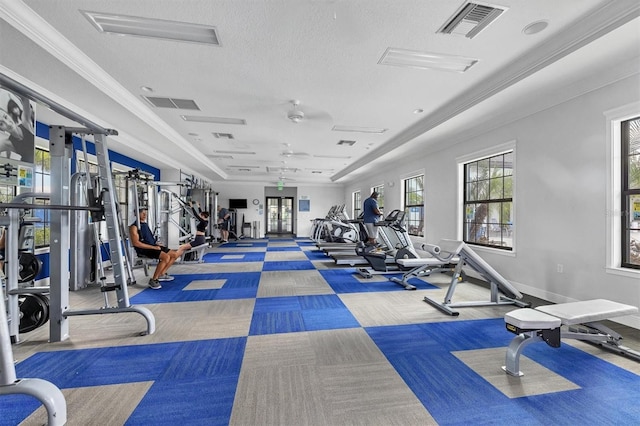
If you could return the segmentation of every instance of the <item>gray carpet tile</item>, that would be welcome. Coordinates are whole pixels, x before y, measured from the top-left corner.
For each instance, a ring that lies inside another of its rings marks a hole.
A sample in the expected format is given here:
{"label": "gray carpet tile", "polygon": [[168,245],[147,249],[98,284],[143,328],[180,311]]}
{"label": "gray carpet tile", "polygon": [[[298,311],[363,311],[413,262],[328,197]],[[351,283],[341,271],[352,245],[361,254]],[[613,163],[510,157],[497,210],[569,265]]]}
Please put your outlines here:
{"label": "gray carpet tile", "polygon": [[293,296],[308,295],[333,294],[334,292],[317,270],[301,270],[299,271],[266,271],[261,274],[260,282],[257,297],[272,297]]}

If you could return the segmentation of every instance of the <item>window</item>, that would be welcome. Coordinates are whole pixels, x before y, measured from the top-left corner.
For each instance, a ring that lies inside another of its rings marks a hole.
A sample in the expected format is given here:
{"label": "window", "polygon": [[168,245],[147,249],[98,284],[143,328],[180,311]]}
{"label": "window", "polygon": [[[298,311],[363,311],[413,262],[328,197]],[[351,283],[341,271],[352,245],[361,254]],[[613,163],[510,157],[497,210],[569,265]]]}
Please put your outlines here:
{"label": "window", "polygon": [[[50,152],[36,147],[35,155],[34,186],[34,192],[39,193],[51,193],[50,180],[51,169],[50,158]],[[37,248],[49,246],[50,240],[50,210],[34,209],[33,215],[41,219],[35,223],[35,247]],[[49,199],[34,200],[34,204],[49,205]]]}
{"label": "window", "polygon": [[3,203],[9,203],[14,199],[15,195],[15,186],[11,185],[0,185],[0,202]]}
{"label": "window", "polygon": [[424,236],[424,179],[424,175],[408,178],[403,181],[404,192],[404,208],[406,215],[406,224],[409,235],[418,236]]}
{"label": "window", "polygon": [[640,117],[620,122],[621,148],[621,213],[621,229],[622,233],[621,238],[621,251],[622,258],[621,267],[640,269]]}
{"label": "window", "polygon": [[361,213],[362,209],[362,206],[361,195],[360,191],[355,191],[357,192],[353,192],[352,196],[353,216],[354,219],[357,219]]}
{"label": "window", "polygon": [[384,212],[384,185],[380,185],[372,188],[372,192],[376,192],[379,194],[377,200],[379,209]]}
{"label": "window", "polygon": [[470,162],[464,164],[464,201],[463,238],[465,242],[480,245],[508,250],[513,250],[513,171],[514,155],[512,150],[504,153]]}

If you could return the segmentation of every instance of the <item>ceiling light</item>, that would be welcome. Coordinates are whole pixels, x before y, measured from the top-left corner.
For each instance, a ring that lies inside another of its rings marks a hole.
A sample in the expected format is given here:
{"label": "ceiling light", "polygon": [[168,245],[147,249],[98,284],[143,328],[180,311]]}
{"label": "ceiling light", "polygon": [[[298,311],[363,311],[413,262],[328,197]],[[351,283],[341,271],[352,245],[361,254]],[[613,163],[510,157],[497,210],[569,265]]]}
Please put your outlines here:
{"label": "ceiling light", "polygon": [[242,125],[246,125],[246,120],[242,119],[234,118],[214,117],[200,116],[182,115],[180,116],[184,121],[193,122],[211,123],[220,124],[227,124]]}
{"label": "ceiling light", "polygon": [[412,112],[415,114],[420,114],[424,112],[424,110],[420,108],[416,109]]}
{"label": "ceiling light", "polygon": [[145,86],[141,86],[140,89],[145,92],[150,93],[152,93],[154,91],[151,87]]}
{"label": "ceiling light", "polygon": [[314,158],[336,159],[349,159],[352,157],[348,156],[344,156],[326,155],[313,155]]}
{"label": "ceiling light", "polygon": [[411,68],[426,69],[455,72],[465,72],[479,60],[457,56],[453,56],[435,53],[415,51],[411,50],[392,48],[388,48],[377,64]]}
{"label": "ceiling light", "polygon": [[335,125],[331,130],[335,131],[348,132],[372,133],[383,133],[387,131],[387,129],[381,128],[362,127],[348,126]]}
{"label": "ceiling light", "polygon": [[91,23],[100,32],[122,35],[164,39],[167,40],[189,42],[216,45],[220,45],[218,36],[215,27],[190,23],[123,15],[117,15],[105,13],[85,11],[80,11]]}
{"label": "ceiling light", "polygon": [[531,35],[536,34],[544,30],[548,26],[548,22],[543,20],[541,21],[534,22],[524,27],[523,31],[522,32],[527,35]]}
{"label": "ceiling light", "polygon": [[232,151],[216,150],[215,153],[222,154],[239,154],[250,155],[254,155],[256,154],[255,152],[245,151]]}

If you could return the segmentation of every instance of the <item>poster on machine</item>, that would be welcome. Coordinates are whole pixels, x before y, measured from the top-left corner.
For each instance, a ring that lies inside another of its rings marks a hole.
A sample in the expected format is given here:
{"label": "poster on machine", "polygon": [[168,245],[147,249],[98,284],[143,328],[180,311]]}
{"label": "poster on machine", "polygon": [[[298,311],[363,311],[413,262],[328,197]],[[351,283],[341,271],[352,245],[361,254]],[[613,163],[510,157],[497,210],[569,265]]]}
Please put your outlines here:
{"label": "poster on machine", "polygon": [[35,152],[35,104],[23,96],[18,95],[0,86],[0,183],[17,185],[20,178],[19,171],[20,166],[33,167]]}
{"label": "poster on machine", "polygon": [[634,221],[640,220],[640,198],[637,199],[631,201],[633,206],[632,209],[632,217]]}

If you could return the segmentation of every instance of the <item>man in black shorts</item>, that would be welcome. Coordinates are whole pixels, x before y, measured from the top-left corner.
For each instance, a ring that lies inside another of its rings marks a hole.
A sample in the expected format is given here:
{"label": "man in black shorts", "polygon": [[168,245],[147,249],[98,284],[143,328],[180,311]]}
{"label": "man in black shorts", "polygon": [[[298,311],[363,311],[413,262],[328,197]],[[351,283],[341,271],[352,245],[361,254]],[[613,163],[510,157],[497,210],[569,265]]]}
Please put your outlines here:
{"label": "man in black shorts", "polygon": [[230,225],[230,214],[228,210],[224,207],[218,206],[218,226],[220,230],[221,236],[221,242],[225,243],[228,242]]}
{"label": "man in black shorts", "polygon": [[157,243],[155,238],[147,223],[147,208],[139,208],[139,228],[136,222],[130,225],[129,229],[130,239],[132,245],[139,256],[154,259],[158,259],[158,263],[152,278],[149,281],[149,287],[153,289],[161,289],[160,281],[168,281],[172,279],[166,272],[173,263],[178,259],[179,255],[176,250],[172,250]]}

